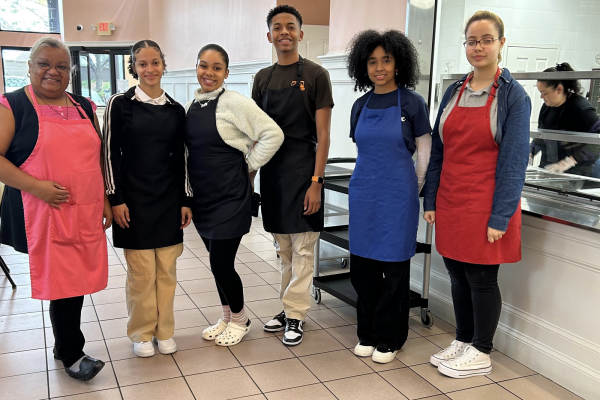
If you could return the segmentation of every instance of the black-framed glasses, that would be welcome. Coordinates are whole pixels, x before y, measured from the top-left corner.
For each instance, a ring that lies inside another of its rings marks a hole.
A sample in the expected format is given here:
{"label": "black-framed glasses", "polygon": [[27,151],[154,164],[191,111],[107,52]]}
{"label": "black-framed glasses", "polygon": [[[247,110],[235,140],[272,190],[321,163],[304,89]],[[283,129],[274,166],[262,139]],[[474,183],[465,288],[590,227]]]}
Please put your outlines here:
{"label": "black-framed glasses", "polygon": [[[36,64],[39,69],[45,72],[49,71],[53,66],[47,62],[43,61],[35,61],[34,59],[33,63]],[[70,69],[70,67],[65,65],[57,65],[53,67],[58,72],[63,75],[69,73]]]}
{"label": "black-framed glasses", "polygon": [[494,41],[499,40],[501,40],[498,38],[483,38],[485,39],[477,40],[468,40],[463,43],[463,46],[468,49],[472,49],[476,47],[478,43],[480,44],[482,48],[487,47],[489,47],[493,45]]}

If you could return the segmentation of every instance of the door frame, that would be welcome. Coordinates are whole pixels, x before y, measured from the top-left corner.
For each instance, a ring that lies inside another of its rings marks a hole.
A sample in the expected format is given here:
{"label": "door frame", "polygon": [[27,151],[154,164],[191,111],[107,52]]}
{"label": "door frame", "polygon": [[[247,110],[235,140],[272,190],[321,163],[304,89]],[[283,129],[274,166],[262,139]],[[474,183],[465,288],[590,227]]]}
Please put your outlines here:
{"label": "door frame", "polygon": [[[96,47],[74,46],[70,46],[72,64],[75,68],[75,72],[72,76],[71,85],[73,93],[77,95],[83,95],[81,89],[81,75],[79,72],[81,68],[80,61],[80,56],[82,53],[107,54],[110,56],[110,68],[111,78],[110,82],[112,94],[117,93],[117,87],[114,56],[117,55],[130,55],[131,50],[130,47]],[[89,65],[88,61],[87,72],[90,77]]]}
{"label": "door frame", "polygon": [[[561,46],[552,44],[543,45],[531,43],[509,43],[504,46],[501,53],[503,66],[506,67],[504,64],[505,61],[508,60],[508,52],[510,48],[531,48],[542,49],[557,50],[557,61],[560,61]],[[517,72],[516,70],[511,72]],[[540,72],[542,71],[537,71]]]}

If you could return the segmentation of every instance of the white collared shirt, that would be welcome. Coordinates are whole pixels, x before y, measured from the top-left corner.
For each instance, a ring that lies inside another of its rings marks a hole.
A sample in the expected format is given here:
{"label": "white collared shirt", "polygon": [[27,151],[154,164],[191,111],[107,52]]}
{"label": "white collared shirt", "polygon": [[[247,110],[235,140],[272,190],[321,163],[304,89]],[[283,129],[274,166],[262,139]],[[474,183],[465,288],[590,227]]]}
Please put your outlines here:
{"label": "white collared shirt", "polygon": [[165,91],[162,92],[161,96],[155,99],[150,98],[138,85],[135,89],[135,96],[137,100],[142,102],[145,103],[155,105],[163,105],[167,103],[168,101]]}

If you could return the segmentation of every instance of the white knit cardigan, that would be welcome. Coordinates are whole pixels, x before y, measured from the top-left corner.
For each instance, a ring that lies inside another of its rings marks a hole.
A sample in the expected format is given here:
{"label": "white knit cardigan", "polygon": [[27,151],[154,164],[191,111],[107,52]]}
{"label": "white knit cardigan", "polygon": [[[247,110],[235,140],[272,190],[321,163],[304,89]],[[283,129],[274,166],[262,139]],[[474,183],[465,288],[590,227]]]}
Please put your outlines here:
{"label": "white knit cardigan", "polygon": [[[198,101],[214,100],[224,89],[226,91],[219,97],[216,109],[216,120],[217,130],[222,139],[230,146],[241,151],[246,155],[249,171],[255,171],[268,162],[277,151],[283,142],[284,134],[280,127],[252,100],[235,91],[225,89],[222,87],[207,93],[202,93],[199,87],[194,93],[194,98]],[[186,114],[194,100],[190,100],[185,106]]]}

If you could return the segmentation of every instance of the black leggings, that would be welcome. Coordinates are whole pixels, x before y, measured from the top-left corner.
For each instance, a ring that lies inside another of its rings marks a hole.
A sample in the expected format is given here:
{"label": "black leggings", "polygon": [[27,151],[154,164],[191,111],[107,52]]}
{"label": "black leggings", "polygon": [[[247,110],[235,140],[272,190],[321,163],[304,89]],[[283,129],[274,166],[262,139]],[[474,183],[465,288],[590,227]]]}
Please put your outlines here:
{"label": "black leggings", "polygon": [[210,266],[213,273],[222,305],[229,305],[232,313],[238,313],[243,309],[244,303],[243,287],[241,279],[235,269],[235,257],[241,241],[241,237],[230,239],[209,239],[201,237],[206,247],[209,252]]}
{"label": "black leggings", "polygon": [[443,257],[451,279],[451,288],[457,327],[456,332],[456,339],[465,343],[472,343],[475,348],[489,355],[493,347],[493,338],[498,325],[502,306],[502,299],[498,284],[498,277],[499,265],[482,265],[462,262]]}
{"label": "black leggings", "polygon": [[350,275],[352,284],[358,294],[357,309],[357,333],[360,341],[369,343],[374,346],[385,345],[393,350],[399,350],[407,340],[409,329],[410,293],[410,259],[402,262],[385,262],[366,258],[350,254]]}
{"label": "black leggings", "polygon": [[67,298],[50,301],[49,313],[52,324],[52,328],[55,340],[54,349],[54,354],[63,364],[67,368],[71,366],[79,359],[85,355],[83,351],[85,343],[85,339],[80,327],[81,323],[81,314],[84,300],[84,296]]}

